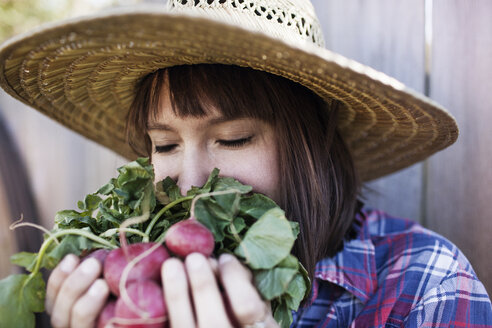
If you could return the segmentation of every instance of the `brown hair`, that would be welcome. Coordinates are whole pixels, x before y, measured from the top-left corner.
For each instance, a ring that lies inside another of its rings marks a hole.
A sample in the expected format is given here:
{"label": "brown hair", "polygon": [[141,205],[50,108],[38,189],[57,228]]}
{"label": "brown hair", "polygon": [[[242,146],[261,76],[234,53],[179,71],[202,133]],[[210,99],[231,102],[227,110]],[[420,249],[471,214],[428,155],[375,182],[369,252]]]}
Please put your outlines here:
{"label": "brown hair", "polygon": [[178,116],[204,116],[211,105],[220,110],[226,118],[245,117],[258,118],[274,125],[277,138],[280,183],[279,187],[279,206],[285,210],[287,217],[300,223],[300,235],[294,247],[294,253],[306,268],[312,279],[316,262],[323,258],[335,255],[343,246],[343,241],[349,234],[356,210],[360,184],[351,156],[337,129],[337,114],[342,105],[335,100],[328,104],[307,88],[282,77],[247,68],[214,64],[179,66],[159,70],[143,78],[137,88],[137,93],[127,119],[127,136],[130,144],[139,155],[150,156],[152,151],[147,131],[147,119],[158,114],[161,86],[168,80],[172,108]]}

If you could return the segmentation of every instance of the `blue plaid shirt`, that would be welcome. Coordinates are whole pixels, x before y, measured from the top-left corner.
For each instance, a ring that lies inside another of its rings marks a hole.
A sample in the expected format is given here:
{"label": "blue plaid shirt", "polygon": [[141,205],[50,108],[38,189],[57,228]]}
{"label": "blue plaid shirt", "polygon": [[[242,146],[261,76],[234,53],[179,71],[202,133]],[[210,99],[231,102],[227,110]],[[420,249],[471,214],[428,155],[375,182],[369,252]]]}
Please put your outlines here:
{"label": "blue plaid shirt", "polygon": [[294,327],[492,327],[492,309],[490,299],[483,285],[478,279],[469,262],[456,246],[441,236],[424,228],[412,221],[394,218],[382,212],[364,209],[357,216],[354,224],[357,234],[356,238],[345,243],[344,249],[334,257],[325,259],[317,263],[311,297],[307,305],[294,314]]}

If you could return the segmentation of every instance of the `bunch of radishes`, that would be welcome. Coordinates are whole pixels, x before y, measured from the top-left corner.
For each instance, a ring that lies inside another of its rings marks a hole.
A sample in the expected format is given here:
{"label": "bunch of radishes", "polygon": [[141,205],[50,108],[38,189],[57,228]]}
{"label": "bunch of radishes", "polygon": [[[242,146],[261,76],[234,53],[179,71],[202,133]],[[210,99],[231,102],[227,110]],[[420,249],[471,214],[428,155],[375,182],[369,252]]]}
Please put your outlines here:
{"label": "bunch of radishes", "polygon": [[167,320],[167,310],[163,295],[160,274],[162,263],[173,255],[183,258],[194,252],[198,252],[208,257],[212,255],[214,248],[214,238],[211,232],[194,218],[175,223],[168,229],[165,239],[165,245],[154,243],[137,243],[128,245],[123,241],[120,248],[112,250],[100,249],[88,255],[88,257],[95,257],[103,263],[103,275],[109,286],[111,292],[117,299],[111,297],[102,312],[98,320],[98,328],[110,325],[117,327],[150,328],[165,327]]}
{"label": "bunch of radishes", "polygon": [[[310,283],[307,271],[291,252],[299,231],[299,224],[289,220],[275,202],[263,195],[252,193],[252,188],[229,177],[219,177],[219,169],[214,169],[203,186],[191,188],[184,197],[174,180],[169,177],[155,183],[153,169],[148,158],[140,158],[117,169],[120,175],[77,203],[78,210],[64,210],[57,212],[53,229],[45,234],[44,240],[37,253],[20,252],[12,256],[12,262],[26,268],[30,273],[14,274],[0,280],[0,327],[35,327],[35,313],[44,311],[45,295],[45,282],[40,270],[54,268],[67,253],[82,254],[98,258],[104,265],[103,275],[111,289],[112,295],[99,319],[98,327],[168,327],[167,313],[160,273],[162,263],[172,256],[183,258],[193,252],[199,252],[208,257],[226,252],[232,253],[251,270],[254,284],[262,298],[270,302],[273,316],[282,328],[289,328],[293,320],[292,311],[297,310],[303,299],[308,296]],[[236,323],[227,296],[223,295],[225,309],[232,323]],[[34,224],[17,222],[11,229]]]}

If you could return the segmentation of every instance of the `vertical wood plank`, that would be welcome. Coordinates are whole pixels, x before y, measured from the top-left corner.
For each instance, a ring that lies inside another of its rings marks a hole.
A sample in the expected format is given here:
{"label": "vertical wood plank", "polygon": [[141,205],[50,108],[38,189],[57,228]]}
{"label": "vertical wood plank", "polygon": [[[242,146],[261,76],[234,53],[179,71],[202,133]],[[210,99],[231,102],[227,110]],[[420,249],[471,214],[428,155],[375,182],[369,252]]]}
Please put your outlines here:
{"label": "vertical wood plank", "polygon": [[471,262],[479,277],[484,283],[489,293],[492,293],[492,263],[490,259],[490,250],[492,246],[492,172],[491,168],[492,158],[492,88],[492,2],[488,0],[456,1],[434,0],[433,19],[433,48],[430,90],[432,98],[443,104],[457,119],[460,130],[460,135],[455,145],[431,158],[429,162],[427,214],[429,227],[452,240],[465,254]]}
{"label": "vertical wood plank", "polygon": [[0,91],[0,105],[4,117],[10,128],[10,133],[17,144],[19,150],[24,159],[39,210],[40,220],[46,228],[53,227],[56,212],[63,209],[76,209],[77,201],[82,199],[87,194],[95,191],[117,173],[115,169],[127,161],[114,153],[80,136],[34,110],[20,103],[2,91]]}
{"label": "vertical wood plank", "polygon": [[[424,38],[424,0],[402,0],[398,1],[388,0],[359,1],[353,0],[343,1],[335,0],[314,0],[313,4],[316,9],[324,31],[327,48],[355,60],[372,67],[400,80],[408,86],[420,92],[424,90],[425,63]],[[379,179],[367,184],[366,205],[384,210],[394,215],[420,221],[422,196],[422,164],[417,164],[409,168],[384,178]]]}
{"label": "vertical wood plank", "polygon": [[2,177],[0,175],[0,251],[0,279],[2,279],[9,275],[18,272],[17,268],[11,265],[10,260],[10,256],[17,252],[18,250],[16,246],[15,234],[8,229],[11,224],[10,212],[7,199],[6,190],[2,187],[4,184]]}

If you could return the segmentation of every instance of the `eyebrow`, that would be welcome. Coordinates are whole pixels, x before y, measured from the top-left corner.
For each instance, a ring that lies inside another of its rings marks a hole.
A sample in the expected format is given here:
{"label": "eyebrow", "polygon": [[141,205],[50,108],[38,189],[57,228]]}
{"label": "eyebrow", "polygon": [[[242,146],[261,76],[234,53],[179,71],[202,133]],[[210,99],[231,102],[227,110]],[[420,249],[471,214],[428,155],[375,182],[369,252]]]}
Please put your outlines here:
{"label": "eyebrow", "polygon": [[[175,130],[173,127],[167,124],[158,122],[149,122],[147,126],[148,131],[149,130],[158,130],[169,131],[174,132]],[[201,125],[214,125],[222,123],[227,122],[243,119],[245,118],[243,117],[229,118],[224,117],[220,116],[222,117],[214,118],[210,119],[203,122]]]}
{"label": "eyebrow", "polygon": [[162,123],[154,122],[147,124],[147,129],[150,130],[159,130],[170,131],[174,131],[174,129],[170,126],[166,124]]}

